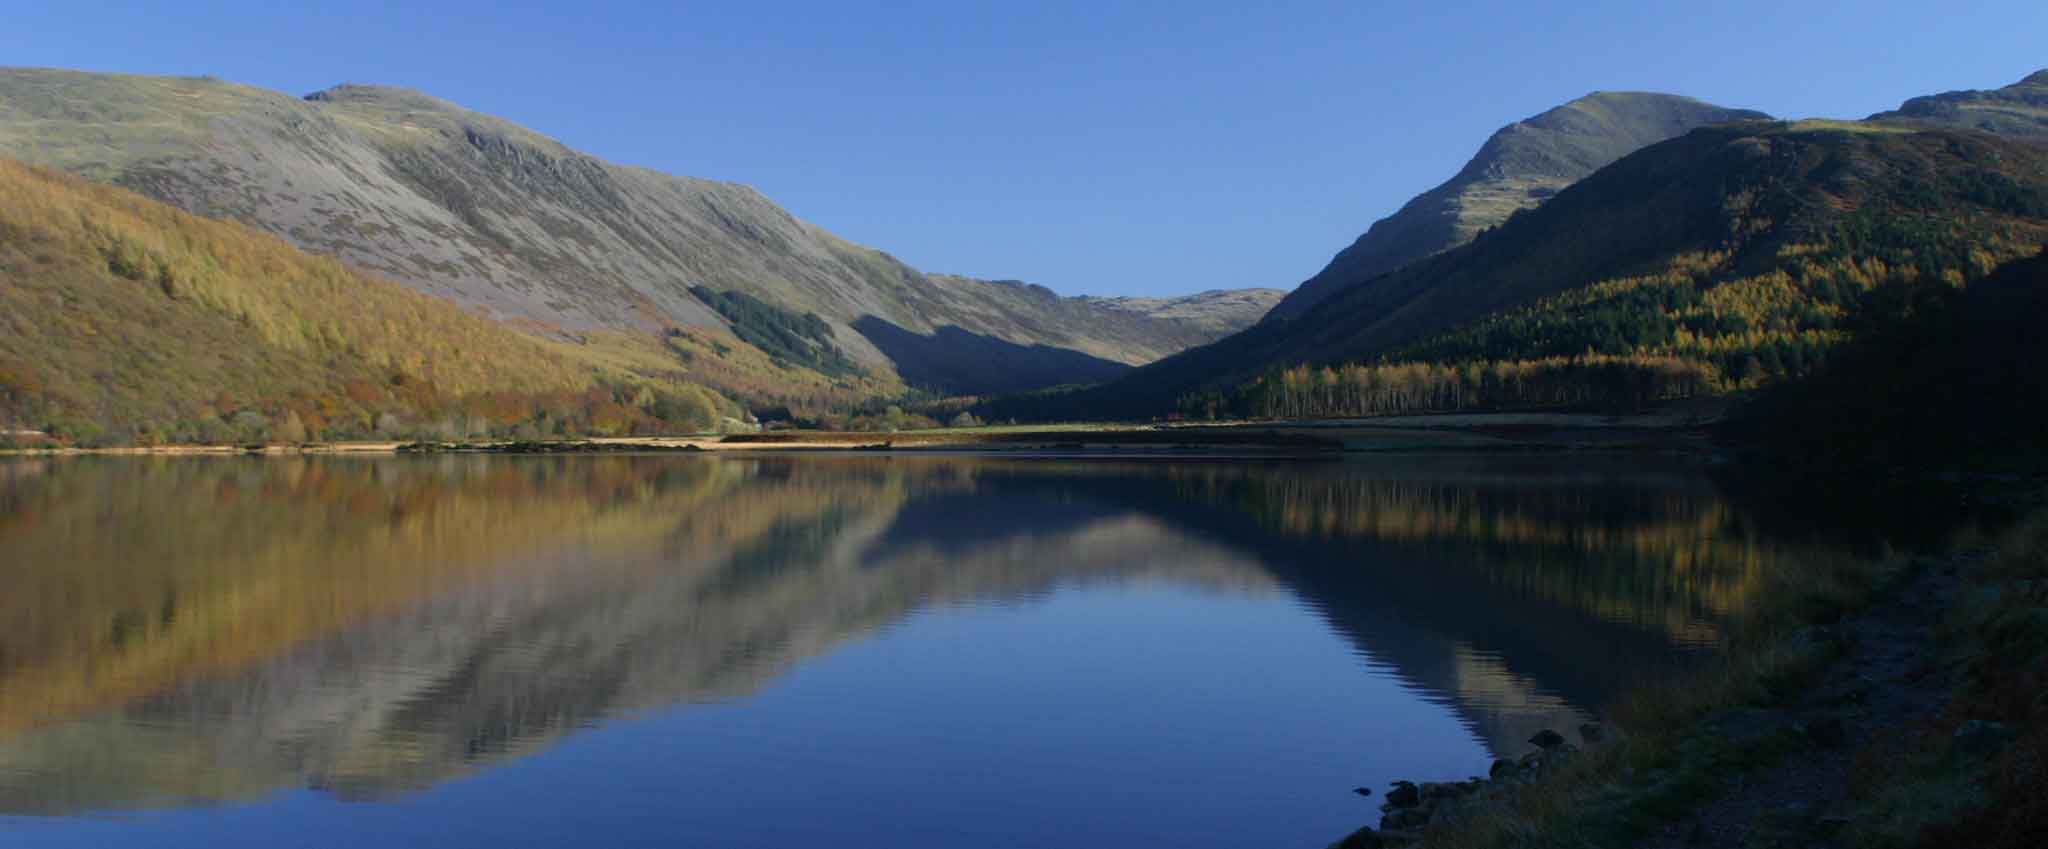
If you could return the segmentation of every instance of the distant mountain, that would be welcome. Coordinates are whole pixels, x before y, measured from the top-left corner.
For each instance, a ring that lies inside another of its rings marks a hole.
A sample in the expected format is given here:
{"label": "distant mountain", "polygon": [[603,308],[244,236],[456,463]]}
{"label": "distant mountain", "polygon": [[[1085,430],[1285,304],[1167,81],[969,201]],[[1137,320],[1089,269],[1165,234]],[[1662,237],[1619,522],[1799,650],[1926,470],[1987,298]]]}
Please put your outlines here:
{"label": "distant mountain", "polygon": [[1529,363],[1595,354],[1688,362],[1711,369],[1706,377],[1732,387],[1791,373],[1849,332],[1845,321],[1867,292],[1882,285],[1940,281],[1959,286],[2012,259],[2033,254],[2048,236],[2048,146],[1978,133],[1875,122],[1744,122],[1700,129],[1629,155],[1465,245],[1343,290],[1290,321],[1269,321],[1216,343],[1178,354],[1094,390],[1032,402],[1002,415],[1126,417],[1160,415],[1195,393],[1236,393],[1254,381],[1279,394],[1310,392],[1332,380],[1313,369],[1290,378],[1278,373],[1295,366],[1387,361],[1433,365],[1435,372],[1359,373],[1327,396],[1421,398],[1443,380],[1489,392],[1527,384]]}
{"label": "distant mountain", "polygon": [[1912,98],[1896,110],[1870,116],[1872,121],[1904,122],[1961,129],[1976,129],[2008,136],[2048,138],[2048,69],[2043,69],[2014,84],[1995,90],[1958,91]]}
{"label": "distant mountain", "polygon": [[1493,134],[1460,172],[1444,183],[1412,199],[1397,212],[1379,221],[1321,271],[1294,291],[1267,315],[1272,320],[1297,318],[1315,304],[1368,279],[1464,243],[1484,229],[1503,223],[1512,213],[1538,205],[1567,186],[1630,153],[1705,125],[1770,118],[1762,112],[1726,108],[1677,95],[1630,92],[1596,92],[1503,128]]}
{"label": "distant mountain", "polygon": [[1257,322],[1286,296],[1283,290],[1254,288],[1230,290],[1212,290],[1186,296],[1163,298],[1081,296],[1078,300],[1120,311],[1133,313],[1160,320],[1183,323],[1203,331],[1227,335]]}
{"label": "distant mountain", "polygon": [[[1220,336],[1233,327],[1165,319],[1131,323],[1124,312],[1058,297],[1019,297],[1014,287],[956,279],[940,283],[882,252],[855,245],[794,217],[749,187],[611,164],[517,125],[410,90],[345,84],[301,98],[207,78],[150,77],[34,69],[0,69],[0,154],[115,182],[205,216],[231,218],[275,233],[305,247],[538,332],[569,338],[591,330],[659,331],[692,327],[724,349],[756,337],[692,292],[740,292],[790,315],[782,324],[815,313],[827,326],[816,360],[834,363],[841,354],[881,379],[973,353],[1001,372],[1004,352],[1056,349],[1095,370],[1049,375],[1051,383],[1094,376]],[[734,369],[690,366],[693,376],[736,395],[760,397],[811,365],[770,353],[777,371],[734,376]],[[899,362],[874,339],[921,341],[898,349]]]}
{"label": "distant mountain", "polygon": [[[1279,299],[1281,292],[1259,289],[1215,291],[1173,298],[1062,297],[1044,286],[1013,280],[986,280],[954,275],[931,274],[925,277],[941,291],[977,303],[973,309],[984,321],[1008,323],[1015,330],[1006,334],[975,334],[958,327],[942,327],[931,333],[917,333],[873,317],[862,317],[853,326],[894,361],[905,382],[950,393],[982,394],[1021,391],[1059,384],[1097,382],[1118,376],[1130,368],[1217,339],[1254,324]],[[1044,340],[1034,344],[1018,344],[1014,339]]]}

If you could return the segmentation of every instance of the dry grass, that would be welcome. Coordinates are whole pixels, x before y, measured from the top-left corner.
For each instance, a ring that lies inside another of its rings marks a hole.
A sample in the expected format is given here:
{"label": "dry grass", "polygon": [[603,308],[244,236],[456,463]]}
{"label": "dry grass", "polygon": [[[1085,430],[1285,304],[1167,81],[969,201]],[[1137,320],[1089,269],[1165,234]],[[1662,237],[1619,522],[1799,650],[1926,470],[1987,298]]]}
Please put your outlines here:
{"label": "dry grass", "polygon": [[289,406],[306,419],[362,422],[390,410],[415,413],[484,393],[530,396],[581,392],[605,385],[635,385],[699,399],[699,406],[731,407],[703,392],[679,358],[652,336],[609,335],[587,345],[535,337],[387,280],[359,272],[241,225],[194,216],[128,191],[0,159],[0,411],[0,422],[12,414],[31,427],[65,417],[123,429],[223,416],[241,407],[276,414]]}

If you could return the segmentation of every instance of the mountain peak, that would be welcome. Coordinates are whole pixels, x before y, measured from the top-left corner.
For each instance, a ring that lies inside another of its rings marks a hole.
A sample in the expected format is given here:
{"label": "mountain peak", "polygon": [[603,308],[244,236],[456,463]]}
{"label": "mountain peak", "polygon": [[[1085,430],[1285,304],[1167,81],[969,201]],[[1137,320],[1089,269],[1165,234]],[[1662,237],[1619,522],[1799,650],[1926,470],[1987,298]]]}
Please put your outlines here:
{"label": "mountain peak", "polygon": [[345,82],[304,96],[304,100],[316,102],[339,103],[370,103],[411,108],[455,111],[460,110],[458,106],[415,89],[397,86]]}
{"label": "mountain peak", "polygon": [[2048,88],[2048,67],[2031,74],[2017,83],[2013,87],[2033,87]]}
{"label": "mountain peak", "polygon": [[411,88],[377,84],[344,83],[303,96],[304,101],[344,112],[369,121],[374,126],[436,129],[453,135],[470,137],[473,143],[485,139],[530,149],[551,157],[573,156],[574,152],[556,140],[513,122],[472,110],[447,100]]}
{"label": "mountain peak", "polygon": [[1349,286],[1468,241],[1485,228],[1500,224],[1516,211],[1533,207],[1577,180],[1630,153],[1706,125],[1769,118],[1762,112],[1726,108],[1681,95],[1633,91],[1596,91],[1506,126],[1492,135],[1458,174],[1382,219],[1268,314],[1273,320],[1297,317],[1317,302]]}

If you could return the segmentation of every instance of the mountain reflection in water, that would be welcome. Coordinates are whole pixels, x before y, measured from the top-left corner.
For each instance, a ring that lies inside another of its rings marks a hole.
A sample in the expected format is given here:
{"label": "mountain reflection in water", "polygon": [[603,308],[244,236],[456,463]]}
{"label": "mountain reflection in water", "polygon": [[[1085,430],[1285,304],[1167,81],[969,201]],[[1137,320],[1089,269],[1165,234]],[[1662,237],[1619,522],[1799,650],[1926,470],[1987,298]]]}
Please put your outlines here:
{"label": "mountain reflection in water", "polygon": [[961,457],[457,457],[358,459],[82,459],[0,462],[0,814],[58,815],[255,798],[305,787],[346,799],[384,799],[498,765],[611,719],[692,703],[740,704],[780,677],[926,611],[1034,604],[1071,588],[1171,586],[1223,597],[1290,597],[1351,648],[1353,661],[1326,674],[1392,677],[1420,709],[1445,712],[1489,753],[1516,754],[1539,727],[1571,728],[1635,682],[1713,644],[1778,554],[1693,470],[1635,459],[1451,458],[1288,463],[1063,461]]}

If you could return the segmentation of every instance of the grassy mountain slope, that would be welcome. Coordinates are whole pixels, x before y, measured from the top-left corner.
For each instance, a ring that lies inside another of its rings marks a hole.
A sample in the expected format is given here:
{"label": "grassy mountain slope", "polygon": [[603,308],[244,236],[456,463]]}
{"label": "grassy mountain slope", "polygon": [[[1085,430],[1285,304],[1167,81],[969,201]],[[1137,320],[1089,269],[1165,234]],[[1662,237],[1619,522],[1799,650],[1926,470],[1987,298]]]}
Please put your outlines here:
{"label": "grassy mountain slope", "polygon": [[1958,91],[1912,98],[1896,110],[1873,115],[1869,120],[1907,123],[1963,129],[1976,129],[2007,136],[2048,138],[2048,68],[2036,72],[2015,84],[1994,90]]}
{"label": "grassy mountain slope", "polygon": [[1268,313],[1272,319],[1297,318],[1315,304],[1375,276],[1464,243],[1518,211],[1534,207],[1567,186],[1630,153],[1704,125],[1770,117],[1760,112],[1724,108],[1677,95],[1633,92],[1597,92],[1505,127],[1493,134],[1457,175],[1406,203],[1399,211],[1381,220]]}
{"label": "grassy mountain slope", "polygon": [[[1710,366],[1763,360],[1788,344],[1823,348],[1840,337],[1836,321],[1863,293],[1890,281],[1966,283],[2004,261],[2033,252],[2048,234],[2048,147],[1981,134],[1833,121],[1707,127],[1624,158],[1464,246],[1357,286],[1288,322],[1267,322],[1223,341],[1168,358],[1105,386],[1062,399],[1053,414],[1158,415],[1189,394],[1238,392],[1247,382],[1299,364],[1402,361],[1465,365],[1597,354],[1678,358]],[[1288,391],[1312,392],[1345,379],[1314,372]],[[1458,373],[1457,380],[1484,384],[1484,374]],[[1756,376],[1716,374],[1705,379],[1748,381]],[[1358,374],[1358,380],[1383,381],[1391,375]]]}
{"label": "grassy mountain slope", "polygon": [[[1189,333],[1176,322],[1127,322],[1120,313],[1069,299],[1019,298],[1005,285],[932,280],[884,253],[852,244],[792,216],[749,187],[609,164],[516,125],[405,89],[345,84],[304,98],[210,79],[146,77],[30,69],[0,70],[0,153],[114,182],[204,215],[231,218],[274,232],[305,248],[537,330],[567,336],[597,330],[722,329],[729,323],[691,290],[736,291],[800,315],[816,314],[832,329],[831,344],[885,383],[898,365],[852,327],[866,318],[931,338],[943,327],[1019,345],[1063,348],[1122,363],[1144,362],[1221,332]],[[791,366],[778,379],[812,380]],[[1094,316],[1089,323],[1066,320],[1075,310]]]}
{"label": "grassy mountain slope", "polygon": [[201,218],[112,186],[0,159],[0,424],[86,441],[273,439],[295,441],[383,432],[391,437],[444,430],[511,432],[522,425],[595,432],[690,431],[714,427],[738,408],[686,380],[678,363],[654,343],[607,337],[583,344],[536,338],[427,295],[300,251],[279,239],[237,224]]}

